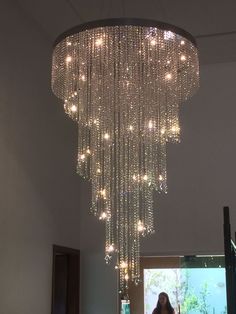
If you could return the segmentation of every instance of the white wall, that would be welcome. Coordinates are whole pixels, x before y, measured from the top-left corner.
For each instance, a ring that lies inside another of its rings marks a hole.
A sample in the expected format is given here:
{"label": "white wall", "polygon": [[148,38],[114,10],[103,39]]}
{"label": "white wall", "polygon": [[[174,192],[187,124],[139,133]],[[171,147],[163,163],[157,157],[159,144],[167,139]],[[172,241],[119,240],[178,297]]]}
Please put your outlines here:
{"label": "white wall", "polygon": [[75,173],[76,147],[76,126],[65,116],[62,108],[50,91],[50,78],[51,46],[48,40],[34,21],[30,20],[18,6],[16,1],[0,1],[0,36],[1,40],[0,49],[0,314],[51,314],[52,245],[52,243],[75,248],[79,248],[78,188],[79,178]]}
{"label": "white wall", "polygon": [[104,260],[105,232],[104,223],[99,222],[97,218],[88,214],[89,208],[90,187],[87,182],[83,182],[80,188],[80,193],[84,196],[80,198],[80,215],[81,219],[80,232],[81,264],[81,314],[116,314],[117,313],[117,274],[113,267],[106,265]]}

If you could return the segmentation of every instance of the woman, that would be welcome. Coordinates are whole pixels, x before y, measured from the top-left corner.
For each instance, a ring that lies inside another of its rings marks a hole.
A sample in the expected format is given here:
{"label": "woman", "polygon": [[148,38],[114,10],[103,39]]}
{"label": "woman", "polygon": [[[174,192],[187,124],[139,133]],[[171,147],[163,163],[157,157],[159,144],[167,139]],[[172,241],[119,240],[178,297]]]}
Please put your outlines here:
{"label": "woman", "polygon": [[158,301],[156,308],[153,310],[152,314],[175,314],[175,312],[173,308],[170,303],[169,298],[167,293],[163,292],[162,292],[159,294]]}

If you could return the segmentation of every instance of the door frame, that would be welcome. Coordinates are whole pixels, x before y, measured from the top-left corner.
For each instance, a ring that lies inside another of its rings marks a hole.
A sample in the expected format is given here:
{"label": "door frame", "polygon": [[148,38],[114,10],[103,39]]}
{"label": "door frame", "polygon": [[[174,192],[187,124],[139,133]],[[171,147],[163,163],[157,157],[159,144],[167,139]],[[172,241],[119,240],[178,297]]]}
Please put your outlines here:
{"label": "door frame", "polygon": [[51,314],[55,314],[53,313],[54,307],[54,298],[55,282],[56,276],[55,271],[55,267],[56,257],[58,254],[65,255],[69,257],[74,257],[75,255],[78,259],[78,278],[77,276],[78,284],[77,290],[78,296],[78,311],[76,311],[76,314],[79,314],[80,312],[80,250],[66,247],[57,245],[53,245],[53,251],[52,270],[52,287],[51,306]]}

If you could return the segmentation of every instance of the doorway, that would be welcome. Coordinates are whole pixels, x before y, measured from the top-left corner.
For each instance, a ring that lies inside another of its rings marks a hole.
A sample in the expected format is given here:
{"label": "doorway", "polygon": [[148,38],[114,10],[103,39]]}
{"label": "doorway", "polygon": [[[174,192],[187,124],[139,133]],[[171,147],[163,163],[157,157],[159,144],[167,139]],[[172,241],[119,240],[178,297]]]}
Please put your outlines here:
{"label": "doorway", "polygon": [[79,297],[80,275],[80,252],[81,251],[61,246],[53,245],[53,267],[52,290],[52,314],[79,314]]}

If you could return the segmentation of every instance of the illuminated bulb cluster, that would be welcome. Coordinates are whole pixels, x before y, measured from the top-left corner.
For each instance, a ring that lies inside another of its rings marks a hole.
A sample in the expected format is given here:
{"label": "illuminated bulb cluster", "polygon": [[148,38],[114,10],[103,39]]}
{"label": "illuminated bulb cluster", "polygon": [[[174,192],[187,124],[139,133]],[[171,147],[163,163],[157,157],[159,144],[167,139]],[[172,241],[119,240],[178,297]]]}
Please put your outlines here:
{"label": "illuminated bulb cluster", "polygon": [[130,131],[134,131],[132,130],[134,129],[132,125],[130,125],[129,128]]}
{"label": "illuminated bulb cluster", "polygon": [[92,205],[91,210],[99,219],[104,221],[106,226],[105,261],[110,263],[114,254],[117,259],[115,263],[119,273],[121,291],[127,290],[129,279],[138,284],[140,276],[140,237],[154,232],[153,213],[153,190],[167,193],[166,156],[166,142],[180,142],[179,105],[193,94],[198,87],[199,80],[198,57],[197,49],[193,39],[188,37],[185,32],[173,32],[173,28],[164,30],[164,26],[139,26],[137,20],[135,26],[114,24],[109,26],[83,26],[57,41],[53,51],[52,85],[53,92],[64,102],[65,112],[78,123],[78,162],[77,171],[83,177],[90,180],[92,187]]}
{"label": "illuminated bulb cluster", "polygon": [[107,213],[103,212],[100,214],[99,220],[100,219],[101,220],[105,220],[107,217]]}
{"label": "illuminated bulb cluster", "polygon": [[143,176],[143,180],[146,181],[148,180],[148,176],[146,174]]}
{"label": "illuminated bulb cluster", "polygon": [[140,233],[144,233],[145,229],[146,229],[144,225],[141,220],[139,220],[138,225],[138,230]]}
{"label": "illuminated bulb cluster", "polygon": [[99,38],[95,40],[95,46],[100,47],[98,46],[102,46],[103,42],[103,39],[101,38]]}
{"label": "illuminated bulb cluster", "polygon": [[107,252],[110,253],[114,252],[115,249],[113,244],[112,244],[107,248]]}
{"label": "illuminated bulb cluster", "polygon": [[85,154],[81,154],[80,156],[80,160],[83,161],[85,160]]}
{"label": "illuminated bulb cluster", "polygon": [[66,63],[70,63],[72,61],[72,57],[71,56],[67,56],[66,59]]}
{"label": "illuminated bulb cluster", "polygon": [[110,138],[109,134],[107,133],[104,134],[104,139],[107,140]]}
{"label": "illuminated bulb cluster", "polygon": [[153,127],[153,122],[151,121],[149,121],[148,126],[149,129],[153,129],[154,125]]}
{"label": "illuminated bulb cluster", "polygon": [[121,262],[120,267],[122,269],[126,269],[128,266],[127,262],[123,262],[125,261]]}
{"label": "illuminated bulb cluster", "polygon": [[171,73],[167,73],[165,77],[167,81],[168,80],[171,80],[172,78],[172,74]]}
{"label": "illuminated bulb cluster", "polygon": [[100,191],[100,195],[104,198],[106,198],[106,190],[104,189]]}
{"label": "illuminated bulb cluster", "polygon": [[158,42],[154,39],[151,39],[150,44],[153,46],[155,46],[157,43]]}
{"label": "illuminated bulb cluster", "polygon": [[72,105],[71,107],[71,111],[74,112],[78,111],[77,110],[77,109],[76,105]]}

